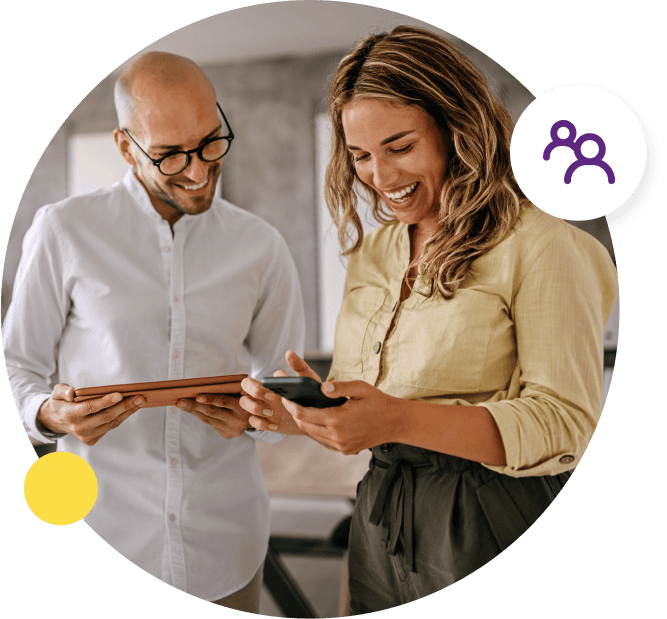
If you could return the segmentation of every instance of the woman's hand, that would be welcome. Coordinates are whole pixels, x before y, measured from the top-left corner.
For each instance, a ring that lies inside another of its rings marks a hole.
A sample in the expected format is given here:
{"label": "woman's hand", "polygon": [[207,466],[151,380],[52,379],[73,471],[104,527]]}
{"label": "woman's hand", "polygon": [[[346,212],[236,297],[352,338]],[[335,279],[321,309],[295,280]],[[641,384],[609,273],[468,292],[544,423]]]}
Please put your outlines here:
{"label": "woman's hand", "polygon": [[[278,395],[262,386],[257,380],[248,377],[242,381],[241,385],[246,395],[242,396],[239,403],[243,409],[250,413],[249,424],[257,430],[272,431],[283,434],[296,435],[304,434],[295,423],[291,415],[286,413],[283,406],[283,399]],[[285,356],[288,364],[298,376],[309,376],[321,383],[320,377],[293,351],[288,351]],[[281,370],[274,372],[274,376],[287,376],[286,372]]]}
{"label": "woman's hand", "polygon": [[322,383],[322,392],[330,398],[347,397],[348,401],[341,406],[321,409],[304,407],[284,399],[283,406],[300,430],[318,442],[331,447],[344,454],[356,454],[365,449],[390,442],[399,442],[407,419],[403,409],[404,400],[390,396],[362,381],[336,382]]}

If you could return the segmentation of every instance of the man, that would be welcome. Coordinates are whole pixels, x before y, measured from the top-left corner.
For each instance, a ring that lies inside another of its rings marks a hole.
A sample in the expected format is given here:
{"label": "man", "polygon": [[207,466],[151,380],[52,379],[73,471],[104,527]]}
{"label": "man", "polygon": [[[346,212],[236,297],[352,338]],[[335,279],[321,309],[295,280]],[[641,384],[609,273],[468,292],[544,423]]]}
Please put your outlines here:
{"label": "man", "polygon": [[[213,195],[233,135],[208,78],[192,61],[169,53],[149,53],[136,60],[117,81],[114,95],[120,128],[113,133],[119,152],[132,167],[123,181],[110,188],[42,207],[25,239],[12,302],[2,331],[11,386],[28,434],[43,443],[59,439],[58,448],[83,456],[95,471],[99,486],[97,501],[85,521],[117,550],[151,574],[194,596],[250,612],[258,612],[258,596],[269,533],[269,498],[255,452],[255,439],[273,440],[269,433],[253,432],[237,397],[210,394],[179,401],[175,407],[141,409],[144,401],[114,394],[75,404],[74,387],[245,373],[263,377],[284,366],[285,350],[304,347],[304,315],[297,273],[285,242],[271,225]],[[56,373],[60,384],[51,389]]]}

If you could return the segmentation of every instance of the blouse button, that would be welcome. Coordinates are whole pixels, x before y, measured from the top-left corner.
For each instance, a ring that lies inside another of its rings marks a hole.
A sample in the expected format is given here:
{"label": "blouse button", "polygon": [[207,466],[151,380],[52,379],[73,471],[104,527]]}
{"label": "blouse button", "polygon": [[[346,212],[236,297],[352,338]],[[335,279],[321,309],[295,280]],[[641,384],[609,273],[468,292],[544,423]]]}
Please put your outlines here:
{"label": "blouse button", "polygon": [[373,349],[376,354],[377,354],[380,352],[382,345],[382,343],[380,342],[376,342]]}
{"label": "blouse button", "polygon": [[392,443],[385,443],[380,446],[380,450],[383,452],[390,452],[393,448],[393,447]]}
{"label": "blouse button", "polygon": [[575,460],[574,456],[570,455],[565,455],[560,458],[559,461],[562,464],[571,464]]}

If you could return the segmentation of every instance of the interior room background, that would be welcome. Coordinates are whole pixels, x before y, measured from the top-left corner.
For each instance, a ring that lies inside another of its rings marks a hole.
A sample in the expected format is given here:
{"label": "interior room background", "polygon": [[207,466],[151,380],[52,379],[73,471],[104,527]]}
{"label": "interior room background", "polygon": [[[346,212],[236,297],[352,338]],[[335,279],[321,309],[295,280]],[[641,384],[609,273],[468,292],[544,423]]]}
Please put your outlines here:
{"label": "interior room background", "polygon": [[[147,48],[185,54],[201,64],[214,83],[219,98],[236,136],[229,154],[225,157],[218,191],[225,199],[266,219],[280,231],[291,249],[301,279],[307,322],[306,350],[310,358],[327,360],[333,345],[333,326],[340,302],[344,269],[322,196],[323,171],[328,151],[328,123],[326,119],[326,94],[330,76],[341,57],[369,32],[387,29],[402,22],[430,27],[422,22],[370,7],[337,3],[289,3],[262,5],[216,16],[177,31]],[[113,102],[113,84],[126,64],[102,80],[62,124],[39,161],[21,199],[9,240],[2,283],[2,319],[10,302],[15,273],[20,258],[22,238],[40,206],[120,180],[127,166],[116,152],[110,132],[117,126]],[[500,66],[455,36],[439,31],[456,43],[486,74],[495,92],[516,118],[535,97]],[[572,222],[596,236],[614,256],[605,218],[588,222]],[[254,19],[261,16],[261,23],[272,25],[272,32],[283,32],[295,51],[274,51],[282,46],[278,39],[267,41]],[[245,26],[240,36],[258,43],[240,51],[232,33],[238,36],[240,18]],[[303,8],[318,7],[313,16],[319,36],[312,37],[313,26]],[[184,42],[200,41],[193,50],[186,50]],[[320,7],[328,4],[326,14]]]}

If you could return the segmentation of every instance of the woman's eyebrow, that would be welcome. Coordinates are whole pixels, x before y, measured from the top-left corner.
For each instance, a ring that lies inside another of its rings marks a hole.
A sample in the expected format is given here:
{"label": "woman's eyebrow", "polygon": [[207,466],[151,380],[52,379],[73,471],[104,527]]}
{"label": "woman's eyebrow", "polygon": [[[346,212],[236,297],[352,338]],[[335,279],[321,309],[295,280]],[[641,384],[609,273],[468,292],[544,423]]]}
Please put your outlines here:
{"label": "woman's eyebrow", "polygon": [[[381,141],[380,145],[383,146],[408,135],[415,132],[414,128],[410,130],[403,131],[386,138]],[[347,147],[350,150],[364,150],[359,147],[352,145],[348,144]]]}

